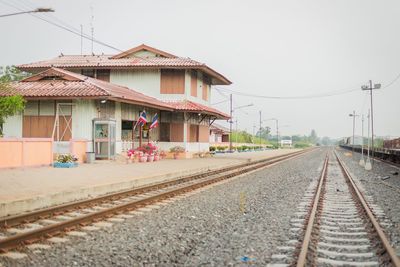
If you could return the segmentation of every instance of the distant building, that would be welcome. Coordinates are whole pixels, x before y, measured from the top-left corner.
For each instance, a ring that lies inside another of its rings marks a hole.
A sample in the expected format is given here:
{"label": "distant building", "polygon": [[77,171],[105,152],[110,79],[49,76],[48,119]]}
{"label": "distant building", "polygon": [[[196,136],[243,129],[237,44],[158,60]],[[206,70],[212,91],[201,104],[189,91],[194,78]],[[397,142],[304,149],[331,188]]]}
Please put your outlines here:
{"label": "distant building", "polygon": [[225,127],[219,125],[215,123],[214,124],[210,126],[210,131],[209,142],[212,143],[216,143],[229,142],[229,129]]}
{"label": "distant building", "polygon": [[292,140],[290,139],[286,139],[288,140],[280,140],[280,146],[283,147],[292,147]]}

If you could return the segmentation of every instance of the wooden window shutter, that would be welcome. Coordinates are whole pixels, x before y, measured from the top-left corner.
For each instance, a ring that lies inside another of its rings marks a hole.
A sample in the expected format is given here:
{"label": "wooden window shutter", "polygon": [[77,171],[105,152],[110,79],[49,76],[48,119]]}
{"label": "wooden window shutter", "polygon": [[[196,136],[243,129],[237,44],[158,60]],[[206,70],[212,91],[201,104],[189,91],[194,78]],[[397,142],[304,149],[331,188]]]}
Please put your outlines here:
{"label": "wooden window shutter", "polygon": [[183,70],[171,70],[167,69],[165,70],[161,70],[161,80],[160,93],[163,94],[184,94],[185,90],[185,71]]}
{"label": "wooden window shutter", "polygon": [[197,73],[194,71],[192,71],[191,74],[191,96],[196,97],[197,97]]}

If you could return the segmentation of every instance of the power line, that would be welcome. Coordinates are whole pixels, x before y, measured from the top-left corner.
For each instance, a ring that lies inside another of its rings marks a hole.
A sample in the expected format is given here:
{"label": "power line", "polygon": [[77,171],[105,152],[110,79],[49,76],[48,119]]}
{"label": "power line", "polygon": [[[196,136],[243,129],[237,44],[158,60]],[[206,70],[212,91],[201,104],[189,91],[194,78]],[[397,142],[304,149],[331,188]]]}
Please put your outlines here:
{"label": "power line", "polygon": [[233,94],[250,97],[264,98],[271,99],[304,99],[319,98],[333,96],[351,93],[352,92],[359,91],[359,89],[354,89],[343,91],[334,91],[326,93],[316,94],[307,95],[301,96],[273,96],[261,95],[245,93],[235,91],[231,89],[223,88],[218,88],[221,90],[232,93]]}
{"label": "power line", "polygon": [[[87,35],[85,33],[81,35],[81,33],[72,29],[54,22],[42,17],[38,16],[34,14],[28,14],[36,18],[46,22],[52,25],[67,31],[81,37],[81,36],[86,39],[94,42],[98,44],[112,49],[121,52],[123,52],[123,50],[122,50],[110,45],[98,40],[99,39],[92,39],[92,37]],[[5,2],[4,0],[0,0],[3,4],[7,5],[21,11],[25,11],[25,10],[9,3]]]}
{"label": "power line", "polygon": [[400,72],[393,80],[382,88],[383,89],[387,88],[394,84],[400,77]]}

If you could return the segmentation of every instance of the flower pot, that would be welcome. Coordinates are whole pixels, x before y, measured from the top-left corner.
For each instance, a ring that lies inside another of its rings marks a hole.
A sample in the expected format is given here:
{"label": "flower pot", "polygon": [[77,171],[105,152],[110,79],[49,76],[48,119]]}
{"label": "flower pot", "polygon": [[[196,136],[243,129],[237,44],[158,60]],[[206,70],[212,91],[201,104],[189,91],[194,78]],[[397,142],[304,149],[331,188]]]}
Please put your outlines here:
{"label": "flower pot", "polygon": [[147,162],[147,156],[145,156],[143,155],[139,157],[139,161],[142,162]]}
{"label": "flower pot", "polygon": [[70,168],[77,167],[78,165],[78,163],[72,162],[64,162],[66,163],[60,162],[55,162],[53,165],[54,168]]}
{"label": "flower pot", "polygon": [[153,162],[154,160],[154,155],[148,155],[147,160],[149,162]]}
{"label": "flower pot", "polygon": [[178,153],[174,153],[173,155],[174,159],[178,159],[179,155]]}
{"label": "flower pot", "polygon": [[154,161],[159,161],[160,160],[160,156],[159,155],[155,155],[154,157]]}

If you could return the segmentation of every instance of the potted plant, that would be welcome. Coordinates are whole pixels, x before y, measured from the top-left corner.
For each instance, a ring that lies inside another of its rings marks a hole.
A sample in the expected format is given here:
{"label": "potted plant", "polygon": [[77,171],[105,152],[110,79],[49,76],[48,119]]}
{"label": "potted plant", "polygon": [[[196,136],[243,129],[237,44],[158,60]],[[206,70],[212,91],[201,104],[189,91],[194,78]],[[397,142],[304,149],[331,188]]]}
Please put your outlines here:
{"label": "potted plant", "polygon": [[170,152],[174,153],[173,154],[174,159],[177,159],[179,156],[179,154],[185,152],[185,148],[184,148],[180,146],[176,146],[171,148],[170,147]]}
{"label": "potted plant", "polygon": [[145,153],[141,154],[139,157],[139,161],[142,162],[147,162],[147,154]]}
{"label": "potted plant", "polygon": [[154,154],[148,154],[147,157],[147,161],[149,162],[153,162],[154,160]]}
{"label": "potted plant", "polygon": [[126,163],[132,163],[134,162],[135,150],[131,149],[129,150],[128,150],[127,154]]}
{"label": "potted plant", "polygon": [[166,155],[165,151],[161,150],[160,153],[160,159],[164,159],[166,156]]}
{"label": "potted plant", "polygon": [[154,161],[159,161],[160,159],[160,152],[158,151],[156,151],[154,155]]}
{"label": "potted plant", "polygon": [[70,168],[75,167],[78,165],[76,161],[78,160],[76,157],[70,154],[59,154],[56,161],[53,165],[56,168]]}

